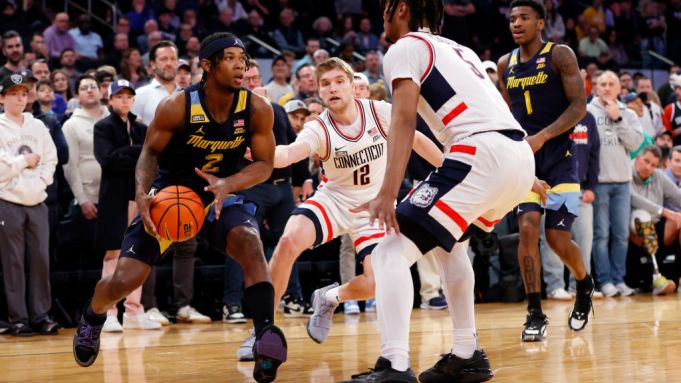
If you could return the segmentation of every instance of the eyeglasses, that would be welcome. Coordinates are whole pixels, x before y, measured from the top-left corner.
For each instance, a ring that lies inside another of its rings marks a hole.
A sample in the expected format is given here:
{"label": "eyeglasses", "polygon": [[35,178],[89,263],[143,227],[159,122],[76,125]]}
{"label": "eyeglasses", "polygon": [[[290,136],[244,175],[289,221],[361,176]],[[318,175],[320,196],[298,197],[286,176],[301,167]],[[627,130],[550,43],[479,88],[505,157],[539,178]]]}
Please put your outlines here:
{"label": "eyeglasses", "polygon": [[79,91],[97,90],[98,88],[99,87],[95,84],[92,84],[88,85],[84,85],[79,87]]}

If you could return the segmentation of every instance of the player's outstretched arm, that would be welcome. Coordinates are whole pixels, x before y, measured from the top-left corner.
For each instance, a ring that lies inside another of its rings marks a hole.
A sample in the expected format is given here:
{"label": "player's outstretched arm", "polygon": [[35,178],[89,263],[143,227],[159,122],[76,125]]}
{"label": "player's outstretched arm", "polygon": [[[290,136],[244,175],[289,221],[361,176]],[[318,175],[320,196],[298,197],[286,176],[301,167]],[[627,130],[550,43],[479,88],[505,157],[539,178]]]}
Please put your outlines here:
{"label": "player's outstretched arm", "polygon": [[294,141],[293,143],[286,145],[280,145],[276,146],[274,158],[274,168],[283,168],[300,161],[310,156],[311,154],[311,149],[310,144],[304,141]]}
{"label": "player's outstretched arm", "polygon": [[419,131],[416,131],[414,137],[413,148],[416,153],[420,156],[426,160],[432,165],[438,168],[442,165],[443,161],[443,152],[432,141]]}
{"label": "player's outstretched arm", "polygon": [[152,199],[148,194],[156,175],[160,156],[170,141],[175,131],[183,126],[184,122],[185,101],[186,95],[182,92],[178,92],[161,101],[156,110],[155,115],[148,128],[140,156],[137,162],[135,171],[136,199],[140,215],[146,227],[157,236],[156,228],[149,215],[149,209]]}
{"label": "player's outstretched arm", "polygon": [[[562,45],[557,45],[552,51],[552,66],[560,75],[565,95],[569,103],[567,108],[563,112],[553,123],[543,129],[534,136],[528,137],[528,141],[535,152],[541,148],[545,142],[567,131],[575,126],[586,113],[586,99],[584,82],[581,76],[576,56],[570,47]],[[532,138],[536,136],[536,140]]]}

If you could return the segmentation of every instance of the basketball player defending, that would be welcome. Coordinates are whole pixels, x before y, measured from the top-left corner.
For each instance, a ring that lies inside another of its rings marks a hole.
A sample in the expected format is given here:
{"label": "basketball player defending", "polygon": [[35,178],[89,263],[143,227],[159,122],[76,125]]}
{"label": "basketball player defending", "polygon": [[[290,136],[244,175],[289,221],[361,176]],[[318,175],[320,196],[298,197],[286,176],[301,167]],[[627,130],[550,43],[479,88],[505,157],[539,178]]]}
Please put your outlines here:
{"label": "basketball player defending", "polygon": [[[204,77],[200,83],[170,96],[162,101],[150,126],[136,169],[136,198],[141,217],[136,218],[128,229],[123,240],[121,257],[113,275],[103,279],[96,286],[94,297],[87,304],[73,341],[73,351],[77,364],[86,367],[93,364],[99,351],[99,336],[109,308],[143,284],[153,264],[171,244],[161,240],[150,218],[151,190],[171,185],[184,185],[196,192],[207,206],[211,204],[201,233],[213,247],[234,257],[244,269],[245,299],[251,309],[257,336],[253,349],[256,363],[252,374],[257,382],[270,382],[275,379],[278,366],[286,360],[287,348],[283,333],[274,324],[274,291],[265,259],[252,206],[234,193],[264,181],[271,173],[274,158],[273,111],[268,101],[241,87],[249,62],[242,41],[230,33],[216,33],[204,39],[199,50]],[[249,145],[254,162],[239,171],[237,165]]]}
{"label": "basketball player defending", "polygon": [[[523,341],[540,341],[545,339],[548,320],[541,307],[541,265],[538,247],[541,215],[546,208],[545,229],[547,242],[569,268],[577,281],[576,299],[568,320],[569,327],[577,332],[587,325],[594,285],[593,280],[586,272],[579,249],[571,238],[571,226],[579,211],[580,187],[575,159],[572,154],[572,141],[569,136],[575,125],[586,113],[585,93],[576,58],[572,50],[566,46],[543,42],[541,35],[544,25],[545,11],[543,2],[535,0],[514,0],[511,4],[510,28],[515,42],[519,44],[519,48],[501,58],[498,63],[502,92],[510,107],[515,118],[528,133],[527,140],[535,153],[536,176],[550,184],[547,204],[541,206],[538,194],[530,193],[517,208],[520,231],[520,242],[518,252],[519,263],[528,299],[528,313],[521,337]],[[581,197],[587,202],[592,202],[595,194],[588,192]]]}
{"label": "basketball player defending", "polygon": [[[394,42],[385,56],[384,76],[394,95],[388,147],[388,166],[380,191],[374,199],[352,211],[369,210],[371,222],[378,219],[380,226],[389,232],[372,251],[372,264],[376,282],[377,313],[381,334],[381,354],[372,372],[353,376],[352,382],[418,382],[409,366],[409,327],[414,292],[409,267],[426,252],[435,248],[453,327],[453,347],[435,366],[420,374],[420,382],[479,382],[489,380],[493,375],[486,355],[477,342],[474,312],[474,274],[463,243],[473,231],[489,232],[504,215],[517,205],[533,186],[534,160],[530,146],[524,139],[525,133],[515,120],[474,52],[450,40],[434,35],[441,23],[443,9],[442,0],[384,0],[383,4],[385,37]],[[418,111],[446,150],[443,165],[434,171],[395,208],[394,203],[407,163]]]}
{"label": "basketball player defending", "polygon": [[[288,221],[270,262],[272,277],[275,288],[275,300],[283,294],[286,288],[292,265],[304,250],[327,242],[338,236],[349,233],[353,241],[357,253],[364,266],[364,274],[353,278],[352,282],[340,287],[336,284],[314,292],[315,314],[308,324],[308,332],[312,339],[320,343],[325,339],[331,324],[331,314],[340,301],[372,298],[374,293],[373,274],[369,255],[378,241],[385,233],[375,225],[369,224],[368,212],[351,213],[351,209],[371,199],[377,193],[386,168],[386,139],[390,122],[391,104],[354,98],[353,72],[348,64],[337,58],[332,58],[316,66],[316,74],[319,84],[320,96],[328,108],[315,120],[307,123],[293,144],[277,146],[274,163],[274,167],[283,167],[316,153],[323,161],[323,184],[315,194],[295,209]],[[417,134],[409,146],[435,166],[442,164],[442,152],[425,135]],[[331,305],[321,305],[327,291]]]}

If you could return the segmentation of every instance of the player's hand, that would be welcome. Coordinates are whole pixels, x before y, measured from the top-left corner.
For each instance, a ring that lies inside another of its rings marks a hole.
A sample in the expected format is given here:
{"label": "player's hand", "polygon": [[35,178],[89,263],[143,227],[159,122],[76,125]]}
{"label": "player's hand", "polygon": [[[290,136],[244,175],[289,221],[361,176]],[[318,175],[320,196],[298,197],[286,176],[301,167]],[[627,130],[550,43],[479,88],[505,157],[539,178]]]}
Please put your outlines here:
{"label": "player's hand", "polygon": [[394,198],[387,197],[379,193],[374,199],[355,208],[350,209],[350,212],[356,213],[364,211],[368,211],[370,214],[370,224],[373,225],[376,220],[378,220],[379,228],[389,234],[391,229],[395,231],[395,233],[399,234],[399,226],[396,218]]}
{"label": "player's hand", "polygon": [[229,184],[225,180],[224,178],[220,178],[202,171],[195,167],[195,172],[202,178],[210,184],[203,189],[213,193],[215,197],[214,204],[215,214],[216,220],[219,219],[222,206],[224,200],[232,191]]}
{"label": "player's hand", "polygon": [[301,200],[304,201],[311,195],[314,193],[314,187],[312,179],[309,179],[305,180],[302,186],[301,193]]}
{"label": "player's hand", "polygon": [[536,193],[540,195],[540,201],[542,206],[546,206],[547,200],[547,193],[550,188],[551,188],[549,184],[546,182],[535,177],[535,178],[531,191]]}
{"label": "player's hand", "polygon": [[94,203],[90,201],[87,201],[80,205],[81,211],[86,220],[95,220],[97,217],[97,209]]}
{"label": "player's hand", "polygon": [[154,237],[158,240],[161,238],[157,231],[157,229],[151,218],[150,213],[150,207],[153,202],[154,196],[147,193],[137,193],[135,199],[140,217],[146,229],[151,232]]}
{"label": "player's hand", "polygon": [[592,203],[595,199],[596,197],[594,192],[590,190],[587,189],[586,191],[585,189],[582,195],[582,202],[587,203]]}
{"label": "player's hand", "polygon": [[661,215],[667,219],[669,221],[671,221],[675,223],[679,226],[681,226],[681,213],[672,211],[666,208],[664,208]]}
{"label": "player's hand", "polygon": [[614,121],[619,119],[621,116],[621,112],[619,106],[616,101],[613,100],[603,99],[603,103],[605,107],[607,114],[610,119]]}
{"label": "player's hand", "polygon": [[27,164],[27,168],[31,169],[36,168],[40,160],[40,155],[36,153],[25,153],[27,154],[23,154],[24,158],[25,159]]}
{"label": "player's hand", "polygon": [[541,149],[545,143],[546,142],[540,135],[536,134],[532,135],[525,138],[528,143],[532,149],[533,152],[535,153]]}

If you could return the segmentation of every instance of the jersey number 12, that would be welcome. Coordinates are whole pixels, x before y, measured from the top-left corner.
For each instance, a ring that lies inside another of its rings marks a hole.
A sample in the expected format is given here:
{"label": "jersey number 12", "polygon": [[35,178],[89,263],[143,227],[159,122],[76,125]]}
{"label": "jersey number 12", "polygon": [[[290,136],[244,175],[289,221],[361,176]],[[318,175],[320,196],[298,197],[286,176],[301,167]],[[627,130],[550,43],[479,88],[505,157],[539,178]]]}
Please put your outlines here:
{"label": "jersey number 12", "polygon": [[369,165],[367,164],[353,171],[353,177],[354,185],[366,185],[370,182],[369,171]]}

